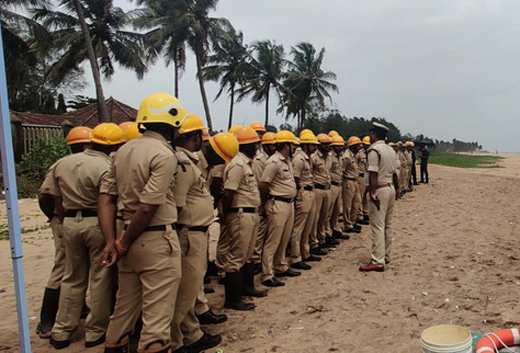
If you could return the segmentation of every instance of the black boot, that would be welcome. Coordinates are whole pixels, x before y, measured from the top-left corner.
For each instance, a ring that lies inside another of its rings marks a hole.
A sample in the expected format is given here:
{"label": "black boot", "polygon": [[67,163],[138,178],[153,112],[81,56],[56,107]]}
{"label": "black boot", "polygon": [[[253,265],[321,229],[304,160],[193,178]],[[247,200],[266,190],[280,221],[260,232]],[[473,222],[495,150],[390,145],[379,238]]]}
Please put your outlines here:
{"label": "black boot", "polygon": [[242,291],[243,272],[236,272],[226,273],[225,282],[225,293],[226,297],[224,307],[229,308],[234,310],[245,311],[254,309],[255,305],[252,303],[247,303],[243,301],[241,297]]}
{"label": "black boot", "polygon": [[45,288],[41,311],[40,316],[40,322],[38,323],[36,331],[40,338],[48,339],[51,338],[52,329],[54,325],[56,316],[58,310],[60,293],[60,289],[55,289]]}
{"label": "black boot", "polygon": [[242,296],[263,297],[267,297],[267,291],[259,291],[255,289],[254,282],[254,263],[247,263],[240,269],[243,274],[242,289]]}

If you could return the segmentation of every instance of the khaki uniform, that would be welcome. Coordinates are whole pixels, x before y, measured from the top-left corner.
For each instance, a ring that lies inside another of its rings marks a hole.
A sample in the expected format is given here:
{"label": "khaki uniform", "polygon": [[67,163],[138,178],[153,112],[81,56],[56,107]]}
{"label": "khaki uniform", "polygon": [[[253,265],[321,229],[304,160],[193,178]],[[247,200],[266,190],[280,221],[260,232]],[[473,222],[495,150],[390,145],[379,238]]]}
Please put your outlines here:
{"label": "khaki uniform", "polygon": [[364,178],[366,171],[366,155],[365,151],[362,147],[356,155],[356,157],[359,169],[359,174],[358,183],[360,192],[361,200],[361,205],[358,212],[357,216],[357,220],[363,220],[363,216],[368,214],[368,203],[367,205],[368,199],[366,194],[365,196],[365,187]]}
{"label": "khaki uniform", "polygon": [[412,159],[412,153],[406,149],[405,154],[407,165],[407,172],[405,181],[405,190],[409,190],[410,188],[410,182],[412,167],[413,160]]}
{"label": "khaki uniform", "polygon": [[[261,263],[262,259],[262,251],[264,244],[265,236],[267,229],[267,218],[263,216],[265,213],[261,207],[258,212],[259,214],[259,228],[256,242],[255,247],[252,258],[252,262],[256,264]],[[269,157],[265,151],[261,147],[258,152],[253,161],[253,171],[258,182],[261,177],[266,163]]]}
{"label": "khaki uniform", "polygon": [[171,338],[170,326],[172,321],[181,275],[181,249],[176,230],[171,225],[177,223],[177,210],[172,190],[174,175],[178,161],[171,147],[163,136],[153,131],[146,131],[142,137],[130,141],[120,148],[113,162],[111,170],[103,181],[100,192],[112,195],[118,195],[120,201],[123,205],[123,218],[126,226],[130,223],[141,202],[159,207],[147,227],[156,226],[164,230],[145,230],[130,247],[127,253],[118,263],[119,288],[117,293],[116,304],[107,333],[106,341],[109,345],[124,342],[133,331],[141,309],[143,325],[138,348],[142,350],[159,340],[168,343]]}
{"label": "khaki uniform", "polygon": [[375,195],[380,201],[380,210],[376,208],[373,202],[369,202],[369,208],[370,224],[372,232],[372,263],[378,266],[384,266],[385,260],[389,261],[393,239],[393,214],[395,198],[395,190],[393,184],[393,175],[395,172],[395,152],[382,141],[375,141],[367,151],[367,171],[372,172],[376,172],[378,176],[378,187],[375,191]]}
{"label": "khaki uniform", "polygon": [[[56,214],[56,209],[53,217],[50,221],[51,230],[52,230],[55,247],[54,265],[51,271],[46,287],[50,289],[56,289],[60,288],[61,283],[65,270],[66,260],[65,251],[65,247],[62,234],[62,224]],[[55,167],[58,162],[57,162],[51,166],[46,173],[44,181],[39,190],[39,194],[53,195],[52,191],[54,186],[54,171]]]}
{"label": "khaki uniform", "polygon": [[108,324],[112,304],[111,295],[113,280],[113,270],[101,268],[103,252],[106,242],[100,230],[97,215],[98,190],[102,179],[110,167],[110,158],[105,154],[88,148],[85,152],[68,156],[60,160],[55,166],[52,192],[54,196],[62,197],[62,206],[66,212],[62,228],[66,257],[65,273],[62,280],[59,307],[55,324],[52,331],[52,338],[57,341],[68,340],[79,324],[82,309],[85,298],[87,287],[90,287],[90,311],[85,323],[85,335],[86,341],[96,341],[105,334]]}
{"label": "khaki uniform", "polygon": [[405,190],[405,181],[407,173],[407,164],[406,157],[404,153],[404,151],[399,150],[398,155],[400,162],[400,172],[398,176],[399,186],[400,192],[401,192]]}
{"label": "khaki uniform", "polygon": [[264,205],[267,218],[267,230],[265,242],[262,255],[262,281],[270,280],[274,275],[274,272],[280,273],[284,272],[288,269],[288,265],[285,259],[285,253],[291,234],[294,222],[294,213],[293,200],[296,195],[296,185],[294,180],[292,163],[279,152],[277,151],[268,159],[260,181],[269,183],[269,198]]}
{"label": "khaki uniform", "polygon": [[314,181],[312,171],[312,165],[309,157],[306,153],[302,152],[293,158],[294,177],[299,179],[298,190],[294,205],[294,225],[291,237],[291,263],[297,263],[310,256],[309,237],[311,233],[314,220],[315,205],[314,186]]}
{"label": "khaki uniform", "polygon": [[[215,263],[218,269],[219,276],[224,277],[225,272],[224,267],[225,267],[226,259],[225,255],[229,248],[229,239],[225,235],[225,225],[223,221],[224,220],[220,220],[220,233],[217,245],[217,255],[215,261]],[[223,179],[226,164],[222,164],[215,166],[211,169],[210,174],[211,178]],[[222,206],[220,201],[216,208],[220,211],[217,213],[221,214]],[[223,189],[223,182],[222,187]]]}
{"label": "khaki uniform", "polygon": [[360,173],[355,154],[348,148],[342,155],[343,181],[342,193],[343,201],[343,216],[345,229],[352,229],[356,221],[359,208],[361,204],[361,198],[359,190],[358,178]]}
{"label": "khaki uniform", "polygon": [[311,248],[315,248],[320,244],[324,244],[327,230],[327,220],[330,201],[330,189],[331,181],[330,172],[332,160],[328,154],[324,154],[318,150],[311,156],[315,186],[315,196],[316,210],[314,218],[313,229],[311,236]]}
{"label": "khaki uniform", "polygon": [[260,194],[257,181],[253,172],[253,160],[241,152],[238,153],[228,166],[227,164],[224,174],[224,190],[230,190],[235,192],[233,199],[225,219],[225,226],[226,236],[230,241],[229,248],[226,254],[225,272],[230,273],[237,272],[251,259],[256,245],[259,223],[258,209],[261,203]]}
{"label": "khaki uniform", "polygon": [[341,229],[338,222],[340,215],[342,212],[341,207],[342,203],[341,201],[342,179],[343,179],[342,172],[342,166],[341,153],[337,154],[333,149],[330,153],[331,163],[331,167],[330,172],[331,178],[330,201],[328,214],[327,221],[327,236],[332,236],[332,230],[335,230],[341,233]]}
{"label": "khaki uniform", "polygon": [[173,189],[176,206],[181,209],[178,218],[178,235],[181,248],[182,262],[182,275],[178,291],[173,320],[171,326],[172,350],[197,342],[204,334],[200,328],[200,324],[195,315],[194,309],[200,286],[203,282],[207,264],[207,234],[209,226],[213,221],[214,215],[213,210],[213,199],[206,186],[206,181],[197,165],[199,159],[198,154],[177,146],[179,162],[176,172],[175,183]]}

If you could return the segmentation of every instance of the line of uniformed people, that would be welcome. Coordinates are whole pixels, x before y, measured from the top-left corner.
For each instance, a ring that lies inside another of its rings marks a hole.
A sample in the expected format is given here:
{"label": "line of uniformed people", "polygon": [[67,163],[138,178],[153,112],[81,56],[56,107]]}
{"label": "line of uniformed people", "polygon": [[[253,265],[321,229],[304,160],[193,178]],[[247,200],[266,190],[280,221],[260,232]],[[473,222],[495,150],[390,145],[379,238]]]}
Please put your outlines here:
{"label": "line of uniformed people", "polygon": [[406,141],[404,144],[401,140],[397,142],[391,142],[387,144],[393,148],[396,153],[396,167],[400,188],[399,192],[401,197],[408,192],[412,192],[414,184],[418,186],[416,172],[416,155],[414,149],[415,145],[413,141]]}

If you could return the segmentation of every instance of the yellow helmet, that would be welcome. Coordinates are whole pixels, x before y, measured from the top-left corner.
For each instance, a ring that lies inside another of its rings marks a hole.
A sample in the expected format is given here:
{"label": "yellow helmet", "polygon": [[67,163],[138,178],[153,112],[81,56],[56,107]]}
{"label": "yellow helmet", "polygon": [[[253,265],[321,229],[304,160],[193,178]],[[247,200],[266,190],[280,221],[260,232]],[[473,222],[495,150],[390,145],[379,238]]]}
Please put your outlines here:
{"label": "yellow helmet", "polygon": [[345,142],[343,138],[341,136],[337,135],[336,136],[332,136],[331,141],[333,146],[344,146]]}
{"label": "yellow helmet", "polygon": [[230,163],[231,161],[236,155],[239,149],[239,145],[237,140],[233,134],[229,133],[220,133],[210,137],[209,142],[214,151],[222,158],[225,162]]}
{"label": "yellow helmet", "polygon": [[327,134],[321,133],[317,135],[317,138],[320,144],[325,143],[331,143],[332,141],[330,137]]}
{"label": "yellow helmet", "polygon": [[231,127],[228,132],[232,134],[234,134],[237,129],[243,125],[235,125]]}
{"label": "yellow helmet", "polygon": [[264,126],[259,122],[254,122],[250,125],[251,129],[252,127],[255,131],[266,132],[266,130]]}
{"label": "yellow helmet", "polygon": [[276,143],[297,143],[296,137],[295,136],[292,132],[285,130],[281,130],[275,134],[275,139]]}
{"label": "yellow helmet", "polygon": [[188,115],[186,110],[178,99],[170,94],[162,93],[155,93],[146,97],[141,103],[136,119],[136,123],[165,123],[177,128],[181,126]]}
{"label": "yellow helmet", "polygon": [[369,136],[365,136],[362,141],[363,144],[367,145],[371,145],[370,137]]}
{"label": "yellow helmet", "polygon": [[354,145],[361,144],[362,142],[358,137],[354,136],[353,136],[348,139],[348,145],[349,147]]}
{"label": "yellow helmet", "polygon": [[204,128],[203,133],[203,141],[205,141],[209,140],[209,139],[211,136],[206,128],[205,130]]}
{"label": "yellow helmet", "polygon": [[313,144],[317,145],[318,143],[318,141],[315,135],[311,133],[307,133],[300,136],[300,143],[303,144]]}
{"label": "yellow helmet", "polygon": [[121,144],[127,142],[122,129],[117,125],[113,123],[101,123],[94,128],[91,133],[90,141],[97,144],[111,146]]}
{"label": "yellow helmet", "polygon": [[90,137],[92,130],[91,128],[84,126],[77,126],[79,127],[72,128],[69,132],[67,136],[66,143],[68,145],[70,145],[82,143],[90,143]]}
{"label": "yellow helmet", "polygon": [[300,137],[305,134],[312,133],[310,134],[315,134],[311,131],[313,130],[307,129],[303,129],[300,133],[299,135]]}
{"label": "yellow helmet", "polygon": [[202,120],[196,115],[189,112],[187,117],[181,126],[179,130],[179,134],[185,134],[196,131],[200,130],[209,129],[204,124]]}
{"label": "yellow helmet", "polygon": [[413,141],[409,141],[411,147],[415,147],[415,145]]}
{"label": "yellow helmet", "polygon": [[242,126],[235,130],[235,135],[239,145],[255,143],[260,141],[258,135],[255,130],[251,127],[247,126]]}
{"label": "yellow helmet", "polygon": [[130,121],[126,121],[121,123],[120,122],[119,126],[123,131],[125,133],[127,129],[133,125],[134,124],[135,124],[134,122]]}
{"label": "yellow helmet", "polygon": [[300,143],[300,138],[296,137],[296,142],[294,142],[295,145],[300,146],[301,142]]}
{"label": "yellow helmet", "polygon": [[139,137],[143,135],[139,131],[139,129],[138,124],[134,123],[126,128],[126,132],[124,129],[124,134],[127,141],[129,141]]}
{"label": "yellow helmet", "polygon": [[335,130],[331,130],[328,134],[328,136],[332,138],[332,137],[337,136],[340,134]]}
{"label": "yellow helmet", "polygon": [[262,145],[274,144],[276,143],[275,138],[275,133],[271,132],[266,132],[263,136],[261,141]]}

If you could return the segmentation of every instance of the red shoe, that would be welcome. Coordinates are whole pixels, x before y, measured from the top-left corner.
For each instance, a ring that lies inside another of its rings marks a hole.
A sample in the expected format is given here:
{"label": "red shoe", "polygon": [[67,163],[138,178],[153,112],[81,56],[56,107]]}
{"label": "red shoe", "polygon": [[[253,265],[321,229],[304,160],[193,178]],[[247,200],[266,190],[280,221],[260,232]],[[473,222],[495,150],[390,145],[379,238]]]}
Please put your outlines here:
{"label": "red shoe", "polygon": [[380,272],[384,272],[385,269],[384,266],[378,266],[372,263],[369,263],[369,264],[361,266],[360,265],[359,271],[366,272],[373,271]]}

